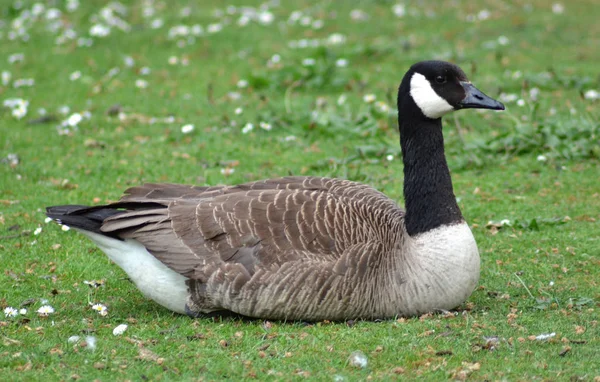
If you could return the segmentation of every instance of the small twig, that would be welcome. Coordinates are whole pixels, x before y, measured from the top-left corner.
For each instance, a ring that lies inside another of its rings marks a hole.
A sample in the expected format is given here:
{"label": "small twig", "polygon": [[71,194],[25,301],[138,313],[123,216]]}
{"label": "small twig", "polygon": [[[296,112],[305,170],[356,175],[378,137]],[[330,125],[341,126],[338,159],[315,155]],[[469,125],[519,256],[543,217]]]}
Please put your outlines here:
{"label": "small twig", "polygon": [[298,80],[294,82],[286,89],[284,97],[284,102],[287,115],[288,114],[292,113],[291,107],[290,100],[293,89],[302,85],[303,81],[302,80]]}
{"label": "small twig", "polygon": [[17,238],[22,236],[26,236],[30,234],[32,232],[29,230],[25,230],[27,231],[23,231],[17,234],[2,236],[1,235],[0,240],[11,239]]}
{"label": "small twig", "polygon": [[457,116],[457,114],[453,114],[455,126],[459,139],[463,145],[463,146],[465,145],[465,141],[461,131],[461,125]]}
{"label": "small twig", "polygon": [[527,292],[533,300],[537,301],[537,300],[532,294],[529,289],[524,282],[518,275],[517,273],[514,273],[514,276],[517,277],[517,278],[526,290]]}
{"label": "small twig", "polygon": [[210,104],[213,105],[215,104],[214,97],[214,91],[213,84],[211,83],[209,83],[207,87],[207,99]]}

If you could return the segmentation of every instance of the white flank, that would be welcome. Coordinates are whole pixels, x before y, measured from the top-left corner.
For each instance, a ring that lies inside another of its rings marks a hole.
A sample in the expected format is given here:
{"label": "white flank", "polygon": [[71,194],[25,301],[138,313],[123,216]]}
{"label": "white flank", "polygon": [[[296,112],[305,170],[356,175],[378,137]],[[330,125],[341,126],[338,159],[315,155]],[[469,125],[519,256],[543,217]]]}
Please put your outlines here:
{"label": "white flank", "polygon": [[454,110],[454,108],[444,99],[437,94],[426,77],[419,73],[414,73],[411,78],[410,87],[410,95],[426,117],[433,119],[437,119]]}
{"label": "white flank", "polygon": [[411,238],[407,251],[412,255],[410,260],[415,262],[403,276],[407,281],[406,289],[416,291],[416,295],[406,300],[408,312],[415,313],[420,313],[438,310],[449,310],[455,308],[466,300],[475,288],[478,282],[480,273],[480,258],[475,240],[467,223],[454,224],[442,226]]}
{"label": "white flank", "polygon": [[170,269],[149,253],[143,245],[134,240],[129,239],[122,241],[87,231],[77,230],[89,238],[112,260],[125,271],[143,295],[170,310],[178,313],[185,314],[185,306],[188,294],[185,282],[187,278]]}

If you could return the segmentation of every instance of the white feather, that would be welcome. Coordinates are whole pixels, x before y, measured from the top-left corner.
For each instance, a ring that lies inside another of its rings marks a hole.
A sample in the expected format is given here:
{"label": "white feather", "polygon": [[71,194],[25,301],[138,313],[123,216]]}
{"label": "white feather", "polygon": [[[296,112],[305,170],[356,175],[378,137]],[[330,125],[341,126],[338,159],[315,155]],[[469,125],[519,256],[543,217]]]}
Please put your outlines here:
{"label": "white feather", "polygon": [[405,300],[410,312],[422,312],[453,309],[467,299],[475,288],[478,282],[480,273],[480,258],[476,243],[468,224],[463,222],[458,224],[444,225],[411,238],[407,249],[415,263],[403,277],[408,281],[405,288],[418,291],[416,297]]}
{"label": "white feather", "polygon": [[448,102],[437,94],[426,77],[419,73],[414,73],[411,78],[410,87],[410,94],[416,104],[421,110],[426,117],[434,119],[439,118],[448,113],[455,110]]}
{"label": "white feather", "polygon": [[170,310],[178,313],[185,314],[185,308],[188,292],[185,282],[187,278],[169,268],[150,254],[142,244],[137,241],[130,239],[123,241],[87,231],[77,230],[90,238],[112,261],[124,270],[143,295]]}

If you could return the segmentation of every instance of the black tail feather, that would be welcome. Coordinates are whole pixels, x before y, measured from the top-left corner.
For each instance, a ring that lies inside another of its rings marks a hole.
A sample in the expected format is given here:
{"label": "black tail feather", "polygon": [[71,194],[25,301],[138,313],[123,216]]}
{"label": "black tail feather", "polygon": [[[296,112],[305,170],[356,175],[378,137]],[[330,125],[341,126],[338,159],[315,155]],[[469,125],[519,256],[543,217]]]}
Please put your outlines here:
{"label": "black tail feather", "polygon": [[125,212],[120,209],[104,206],[97,206],[93,207],[81,205],[63,205],[61,206],[46,207],[46,215],[59,223],[70,227],[117,238],[118,237],[108,234],[108,235],[100,230],[104,220],[111,216]]}

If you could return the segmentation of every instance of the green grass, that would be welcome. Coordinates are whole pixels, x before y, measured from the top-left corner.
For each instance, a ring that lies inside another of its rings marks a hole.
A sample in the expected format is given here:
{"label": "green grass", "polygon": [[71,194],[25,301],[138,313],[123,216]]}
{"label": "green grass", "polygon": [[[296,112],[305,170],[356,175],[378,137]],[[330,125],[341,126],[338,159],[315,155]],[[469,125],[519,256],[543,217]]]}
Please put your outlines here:
{"label": "green grass", "polygon": [[[568,2],[562,14],[555,14],[547,1],[481,2],[407,2],[405,17],[395,17],[389,1],[332,2],[284,1],[270,9],[275,19],[272,24],[237,26],[240,14],[214,16],[215,7],[185,2],[155,2],[156,14],[145,19],[143,1],[124,2],[129,32],[114,29],[104,38],[93,37],[92,47],[78,47],[77,38],[56,44],[65,27],[48,32],[49,20],[24,21],[28,41],[8,38],[33,1],[21,1],[22,10],[7,1],[0,4],[0,68],[13,76],[8,86],[0,85],[0,99],[21,98],[29,102],[27,115],[18,121],[7,107],[0,109],[0,159],[17,153],[18,163],[0,162],[0,308],[15,307],[32,298],[27,315],[7,319],[0,313],[0,375],[11,380],[143,380],[221,380],[260,379],[283,380],[445,379],[504,380],[596,380],[600,378],[598,313],[600,266],[599,103],[582,96],[589,89],[599,90],[600,30],[593,1]],[[288,174],[344,177],[369,183],[402,203],[402,171],[395,118],[362,101],[370,93],[394,108],[397,84],[411,63],[432,58],[450,59],[462,66],[479,88],[490,95],[515,94],[525,105],[509,102],[505,113],[463,111],[445,119],[446,148],[459,203],[474,232],[482,257],[481,285],[455,314],[378,322],[334,323],[296,323],[193,320],[173,314],[143,298],[118,267],[81,236],[44,223],[44,206],[71,203],[87,204],[115,201],[126,187],[143,182],[163,181],[199,184],[231,184]],[[102,3],[82,1],[77,11],[64,11],[60,19],[85,38]],[[221,32],[196,37],[192,45],[186,38],[168,39],[171,26],[215,23],[228,19]],[[334,32],[345,36],[345,43],[293,50],[287,43],[304,39],[326,40]],[[74,112],[92,113],[67,135],[59,135],[56,126]],[[320,30],[286,22],[295,9],[324,24]],[[348,357],[355,349],[366,353],[369,363],[363,370],[349,366]],[[46,319],[35,314],[44,299],[57,311]],[[58,121],[30,124],[42,107]],[[105,303],[110,313],[104,318],[91,309],[87,302]],[[356,7],[369,15],[366,21],[351,21],[350,12]],[[12,80],[33,77],[35,86],[14,88]],[[105,279],[105,286],[94,290],[83,283],[93,279]],[[123,322],[130,326],[122,336],[113,336],[112,329]],[[97,347],[92,351],[82,343],[87,335],[96,337]],[[485,9],[490,12],[487,20],[465,21]],[[189,65],[168,64],[171,56],[189,59]],[[505,219],[513,224],[496,229],[485,225]],[[9,64],[9,55],[23,52],[25,60]],[[119,103],[124,118],[106,114]],[[275,53],[282,59],[274,68],[266,64]],[[149,26],[156,17],[165,22],[158,30]],[[194,132],[182,134],[181,126],[194,123]],[[250,121],[255,129],[246,135],[240,129]],[[534,337],[548,332],[556,335],[542,342]],[[315,66],[302,66],[303,59],[315,58]],[[259,128],[260,121],[271,123],[271,132]],[[66,342],[74,334],[83,338],[78,344]],[[137,78],[149,82],[146,88],[135,87]],[[532,87],[540,89],[536,101],[529,96]],[[71,109],[67,116],[57,112],[64,104]],[[248,88],[236,88],[240,79],[248,80]],[[347,59],[347,67],[336,67],[337,59]],[[132,67],[125,66],[126,55],[135,59]],[[183,7],[190,6],[191,15],[181,16]],[[74,71],[81,71],[80,79],[68,79]],[[348,98],[343,105],[336,104],[342,93]],[[232,101],[229,92],[239,92],[240,98]],[[231,175],[221,174],[224,168],[235,168]],[[506,36],[508,44],[499,44],[498,36]],[[147,65],[151,74],[139,73]],[[121,70],[111,77],[112,67]]]}

